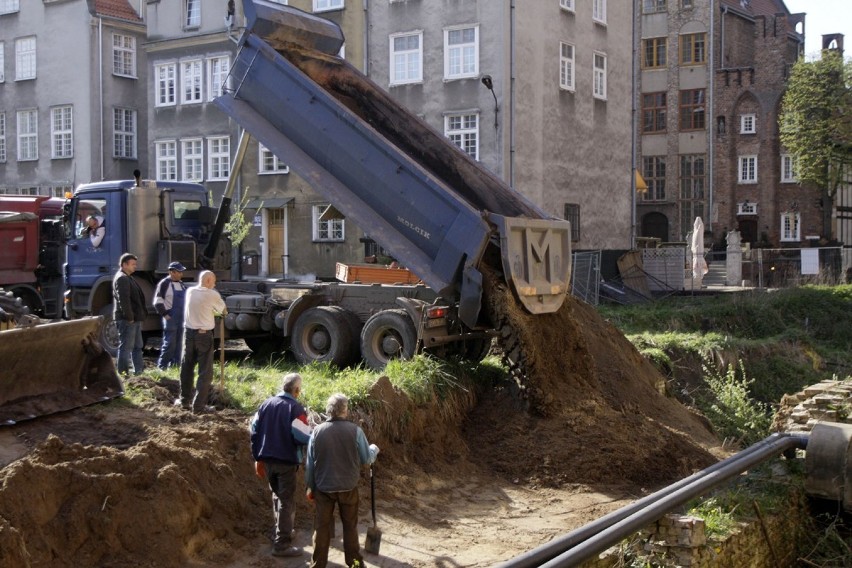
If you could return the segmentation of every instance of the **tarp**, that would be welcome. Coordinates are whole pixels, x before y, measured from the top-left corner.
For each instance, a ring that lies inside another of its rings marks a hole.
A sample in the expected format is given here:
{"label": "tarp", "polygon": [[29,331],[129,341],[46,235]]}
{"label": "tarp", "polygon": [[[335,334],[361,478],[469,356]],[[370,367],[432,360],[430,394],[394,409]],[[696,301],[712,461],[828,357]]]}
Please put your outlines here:
{"label": "tarp", "polygon": [[692,260],[692,271],[694,280],[701,280],[708,272],[708,267],[704,257],[704,224],[700,216],[695,218],[691,244]]}

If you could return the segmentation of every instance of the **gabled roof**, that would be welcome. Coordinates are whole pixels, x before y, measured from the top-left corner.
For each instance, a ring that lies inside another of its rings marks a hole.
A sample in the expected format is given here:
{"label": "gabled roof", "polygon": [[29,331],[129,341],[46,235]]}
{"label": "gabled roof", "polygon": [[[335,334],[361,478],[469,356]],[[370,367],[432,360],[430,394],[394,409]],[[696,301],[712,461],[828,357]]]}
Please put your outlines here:
{"label": "gabled roof", "polygon": [[89,0],[90,11],[94,16],[107,17],[123,20],[136,23],[142,23],[143,21],[127,0]]}

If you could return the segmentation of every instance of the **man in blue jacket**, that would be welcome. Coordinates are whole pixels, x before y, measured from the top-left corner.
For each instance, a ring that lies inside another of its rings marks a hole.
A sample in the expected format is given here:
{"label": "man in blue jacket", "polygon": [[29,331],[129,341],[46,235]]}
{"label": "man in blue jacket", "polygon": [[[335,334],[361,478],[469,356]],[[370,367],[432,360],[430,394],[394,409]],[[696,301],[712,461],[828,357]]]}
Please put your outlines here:
{"label": "man in blue jacket", "polygon": [[273,508],[275,520],[275,533],[272,555],[288,557],[302,555],[302,549],[292,545],[292,535],[294,524],[294,501],[296,485],[296,473],[302,460],[302,448],[309,442],[311,430],[304,407],[296,400],[301,393],[302,377],[297,373],[288,373],[282,380],[282,391],[262,403],[250,423],[251,447],[257,474],[267,481],[273,494]]}

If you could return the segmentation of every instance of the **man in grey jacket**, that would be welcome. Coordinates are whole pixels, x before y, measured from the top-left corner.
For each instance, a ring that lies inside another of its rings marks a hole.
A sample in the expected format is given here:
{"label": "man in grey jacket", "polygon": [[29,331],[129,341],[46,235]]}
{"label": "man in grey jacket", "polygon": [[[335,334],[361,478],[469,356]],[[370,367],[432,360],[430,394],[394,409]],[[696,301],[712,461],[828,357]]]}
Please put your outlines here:
{"label": "man in grey jacket", "polygon": [[362,466],[374,463],[379,450],[376,445],[369,445],[362,429],[348,419],[348,398],[338,392],[328,399],[326,410],[330,420],[316,427],[313,432],[308,445],[305,475],[308,498],[316,502],[316,513],[311,568],[325,568],[327,564],[330,536],[335,503],[339,506],[341,520],[343,527],[344,553],[346,566],[365,565],[360,550],[357,526],[359,497],[357,486]]}

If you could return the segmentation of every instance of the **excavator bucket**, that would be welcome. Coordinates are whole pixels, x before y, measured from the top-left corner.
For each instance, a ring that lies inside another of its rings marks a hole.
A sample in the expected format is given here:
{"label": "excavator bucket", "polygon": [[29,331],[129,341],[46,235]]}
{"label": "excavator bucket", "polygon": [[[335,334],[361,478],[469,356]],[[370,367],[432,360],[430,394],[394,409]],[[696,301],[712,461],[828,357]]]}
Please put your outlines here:
{"label": "excavator bucket", "polygon": [[82,319],[7,329],[0,328],[0,426],[12,425],[21,421],[104,401],[124,395],[124,390],[111,356],[101,347],[97,339],[104,318],[89,317]]}

